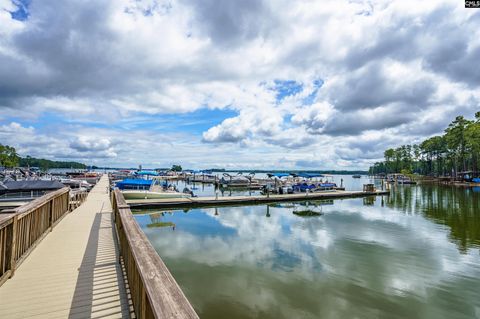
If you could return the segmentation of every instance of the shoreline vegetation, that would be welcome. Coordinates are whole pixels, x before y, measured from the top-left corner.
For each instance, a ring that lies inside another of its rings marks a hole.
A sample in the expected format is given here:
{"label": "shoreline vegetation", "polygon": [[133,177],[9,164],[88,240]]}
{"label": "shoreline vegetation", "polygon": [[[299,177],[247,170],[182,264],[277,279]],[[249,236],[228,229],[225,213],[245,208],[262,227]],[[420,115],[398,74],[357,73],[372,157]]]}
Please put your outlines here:
{"label": "shoreline vegetation", "polygon": [[480,144],[480,112],[477,112],[473,120],[466,119],[462,116],[457,116],[444,131],[444,135],[434,136],[427,139],[418,144],[408,145],[403,145],[397,148],[390,148],[384,151],[384,161],[376,162],[369,170],[370,175],[401,173],[407,175],[418,175],[429,178],[437,178],[448,177],[452,178],[468,176],[470,178],[475,177],[479,175]]}
{"label": "shoreline vegetation", "polygon": [[78,169],[85,169],[88,167],[85,164],[73,161],[55,161],[44,159],[35,158],[30,156],[22,157],[18,155],[15,148],[7,145],[0,144],[0,166],[5,168],[20,167],[37,167],[45,171],[49,169],[61,168]]}

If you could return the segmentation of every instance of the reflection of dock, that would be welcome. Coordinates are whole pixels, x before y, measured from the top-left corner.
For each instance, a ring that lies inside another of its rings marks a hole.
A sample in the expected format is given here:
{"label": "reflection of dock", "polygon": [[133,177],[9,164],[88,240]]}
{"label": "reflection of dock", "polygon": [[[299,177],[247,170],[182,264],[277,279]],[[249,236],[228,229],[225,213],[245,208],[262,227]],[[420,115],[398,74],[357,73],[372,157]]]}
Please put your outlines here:
{"label": "reflection of dock", "polygon": [[384,195],[389,195],[391,191],[371,191],[367,192],[361,191],[343,191],[335,190],[335,191],[312,193],[310,193],[274,195],[266,196],[265,195],[249,196],[209,197],[176,198],[164,199],[152,199],[128,200],[127,202],[131,207],[154,208],[164,207],[199,206],[234,205],[241,204],[256,204],[276,202],[289,201],[317,200],[328,199],[335,199],[361,197]]}

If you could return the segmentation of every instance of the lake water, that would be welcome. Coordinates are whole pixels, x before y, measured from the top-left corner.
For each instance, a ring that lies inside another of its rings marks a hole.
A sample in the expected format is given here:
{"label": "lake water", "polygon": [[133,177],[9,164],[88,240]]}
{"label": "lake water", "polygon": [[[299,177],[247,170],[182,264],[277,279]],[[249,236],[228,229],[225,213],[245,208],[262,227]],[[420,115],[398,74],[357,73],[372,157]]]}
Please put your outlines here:
{"label": "lake water", "polygon": [[[475,189],[429,186],[402,186],[395,189],[391,196],[304,203],[212,208],[169,211],[145,211],[135,217],[168,267],[201,318],[469,318],[480,318],[480,191]],[[315,217],[301,217],[293,214],[306,208],[323,214]],[[347,189],[355,183],[366,183],[364,179],[360,181],[347,180]]]}

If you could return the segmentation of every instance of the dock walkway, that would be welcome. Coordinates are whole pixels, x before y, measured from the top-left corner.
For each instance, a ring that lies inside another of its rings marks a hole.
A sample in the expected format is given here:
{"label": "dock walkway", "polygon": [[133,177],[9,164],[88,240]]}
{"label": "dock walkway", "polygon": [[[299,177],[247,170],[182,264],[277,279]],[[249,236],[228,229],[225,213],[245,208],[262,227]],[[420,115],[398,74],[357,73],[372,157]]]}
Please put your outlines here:
{"label": "dock walkway", "polygon": [[83,204],[65,217],[39,244],[16,272],[14,276],[0,288],[0,318],[130,318],[132,309],[126,293],[122,270],[118,261],[119,255],[112,218],[112,209],[108,192],[108,178],[105,174],[92,190]]}
{"label": "dock walkway", "polygon": [[352,191],[334,190],[334,191],[294,194],[285,194],[281,195],[273,194],[268,196],[264,195],[240,196],[205,197],[174,198],[156,199],[150,199],[126,200],[127,204],[134,208],[164,208],[187,207],[198,207],[224,205],[235,205],[258,204],[277,202],[288,201],[322,200],[329,199],[338,199],[373,196],[389,195],[390,191],[379,190],[366,192],[367,191]]}

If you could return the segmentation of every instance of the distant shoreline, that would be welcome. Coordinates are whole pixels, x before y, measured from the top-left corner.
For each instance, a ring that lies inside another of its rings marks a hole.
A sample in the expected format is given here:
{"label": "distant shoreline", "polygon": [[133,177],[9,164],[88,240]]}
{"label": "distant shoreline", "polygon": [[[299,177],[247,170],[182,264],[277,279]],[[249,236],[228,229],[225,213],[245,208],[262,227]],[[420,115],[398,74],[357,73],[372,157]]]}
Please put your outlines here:
{"label": "distant shoreline", "polygon": [[[245,169],[201,169],[194,171],[198,171],[222,173],[222,172],[229,173],[235,172],[236,173],[240,172],[243,173],[278,173],[282,172],[295,173],[316,173],[321,174],[344,175],[353,175],[357,174],[364,175],[368,175],[368,170],[313,170],[291,169],[293,170],[285,169],[274,169],[270,170],[266,169],[255,169],[251,170]],[[98,170],[136,170],[139,168],[126,168],[104,167],[93,167],[93,169]],[[144,170],[169,170],[169,168],[144,168]],[[192,171],[192,169],[186,169],[183,171]]]}

